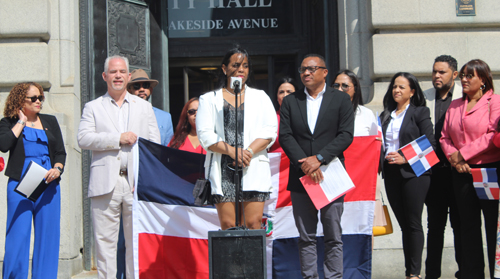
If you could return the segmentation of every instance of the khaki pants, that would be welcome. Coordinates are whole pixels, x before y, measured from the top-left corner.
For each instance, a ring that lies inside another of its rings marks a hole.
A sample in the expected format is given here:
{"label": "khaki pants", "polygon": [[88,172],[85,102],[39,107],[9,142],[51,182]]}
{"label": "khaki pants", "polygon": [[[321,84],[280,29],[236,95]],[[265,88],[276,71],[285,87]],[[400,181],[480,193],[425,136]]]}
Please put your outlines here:
{"label": "khaki pants", "polygon": [[111,193],[91,198],[91,205],[94,235],[96,246],[96,256],[98,275],[98,279],[103,279],[116,278],[117,266],[116,256],[117,254],[117,245],[120,221],[120,215],[122,215],[124,232],[126,247],[126,279],[134,279],[133,250],[132,210],[133,198],[132,187],[128,184],[127,176],[119,176],[119,179],[114,189]]}

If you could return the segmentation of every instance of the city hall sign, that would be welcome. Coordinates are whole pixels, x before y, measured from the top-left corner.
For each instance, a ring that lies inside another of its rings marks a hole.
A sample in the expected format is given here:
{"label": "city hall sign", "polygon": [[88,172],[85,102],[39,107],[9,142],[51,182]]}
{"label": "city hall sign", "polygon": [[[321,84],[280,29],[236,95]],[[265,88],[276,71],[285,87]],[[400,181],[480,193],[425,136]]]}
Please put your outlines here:
{"label": "city hall sign", "polygon": [[260,36],[265,35],[288,34],[292,33],[293,29],[292,14],[293,8],[288,1],[258,0],[168,0],[168,38],[175,38],[218,37],[227,36],[235,37],[246,36]]}

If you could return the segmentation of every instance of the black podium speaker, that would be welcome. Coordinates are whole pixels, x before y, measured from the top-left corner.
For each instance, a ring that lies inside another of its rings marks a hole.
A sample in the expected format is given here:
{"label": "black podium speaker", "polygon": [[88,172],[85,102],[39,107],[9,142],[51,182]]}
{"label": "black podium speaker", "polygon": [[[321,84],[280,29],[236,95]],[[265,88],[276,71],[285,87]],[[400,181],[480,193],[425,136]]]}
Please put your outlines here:
{"label": "black podium speaker", "polygon": [[225,230],[223,231],[212,231],[208,232],[209,253],[209,267],[210,279],[267,279],[266,260],[266,234],[265,230]]}

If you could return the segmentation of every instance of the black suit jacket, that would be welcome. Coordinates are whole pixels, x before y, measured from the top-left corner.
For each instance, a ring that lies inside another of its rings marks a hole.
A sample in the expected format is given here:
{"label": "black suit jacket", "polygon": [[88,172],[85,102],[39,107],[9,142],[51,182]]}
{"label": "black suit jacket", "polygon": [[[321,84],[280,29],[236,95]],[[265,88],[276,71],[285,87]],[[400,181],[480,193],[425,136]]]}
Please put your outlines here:
{"label": "black suit jacket", "polygon": [[[25,159],[25,155],[23,137],[23,132],[17,139],[11,129],[18,122],[18,118],[3,118],[0,122],[0,151],[4,152],[4,153],[9,151],[9,157],[7,167],[5,171],[5,175],[16,180],[20,180]],[[53,167],[56,162],[65,165],[66,153],[60,128],[56,118],[52,115],[38,114],[48,139],[49,156]]]}
{"label": "black suit jacket", "polygon": [[307,106],[306,95],[303,89],[285,97],[280,109],[280,118],[279,141],[282,148],[290,160],[290,165],[288,188],[289,191],[306,192],[299,178],[304,175],[301,169],[300,159],[319,154],[325,159],[325,164],[327,164],[337,157],[343,161],[343,152],[351,143],[353,139],[354,125],[354,115],[351,102],[348,94],[327,86],[323,98],[313,135],[308,125],[307,114]]}
{"label": "black suit jacket", "polygon": [[[399,134],[399,142],[400,148],[425,134],[435,150],[436,143],[433,131],[433,125],[431,121],[429,108],[425,106],[416,107],[412,104],[410,104],[403,120]],[[383,135],[385,140],[387,128],[391,120],[390,112],[384,111],[380,117],[382,124]],[[401,173],[404,178],[411,178],[416,176],[414,172],[409,164],[398,165]],[[382,166],[385,159],[385,154],[381,154]],[[429,174],[431,170],[428,170],[425,174]]]}

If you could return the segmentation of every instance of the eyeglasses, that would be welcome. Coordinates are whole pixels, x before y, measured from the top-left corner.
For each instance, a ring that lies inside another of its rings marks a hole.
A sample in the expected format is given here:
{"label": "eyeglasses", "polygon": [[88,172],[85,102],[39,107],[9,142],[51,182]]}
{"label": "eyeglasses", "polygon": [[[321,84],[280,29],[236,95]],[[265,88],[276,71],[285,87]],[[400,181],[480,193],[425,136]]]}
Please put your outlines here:
{"label": "eyeglasses", "polygon": [[190,115],[195,115],[197,113],[197,109],[191,109],[186,112]]}
{"label": "eyeglasses", "polygon": [[335,83],[331,86],[335,89],[339,89],[341,86],[343,90],[347,90],[352,86],[347,85],[349,84],[344,83],[338,84],[340,83]]}
{"label": "eyeglasses", "polygon": [[150,84],[149,82],[144,82],[142,83],[135,83],[132,85],[134,90],[139,90],[141,87],[145,89],[149,89],[151,85]]}
{"label": "eyeglasses", "polygon": [[474,76],[474,74],[468,74],[462,73],[459,75],[460,79],[461,79],[465,77],[469,80],[473,78]]}
{"label": "eyeglasses", "polygon": [[33,102],[36,102],[36,100],[40,100],[38,101],[43,102],[44,100],[44,96],[42,95],[37,95],[39,96],[26,97],[27,100],[28,98],[31,102],[35,103]]}
{"label": "eyeglasses", "polygon": [[298,68],[298,72],[302,74],[307,70],[312,74],[316,72],[317,70],[321,68],[322,69],[327,69],[326,67],[318,66],[311,66],[307,67],[300,67]]}

